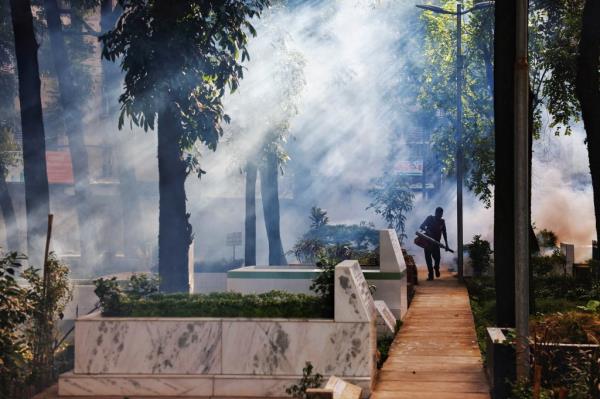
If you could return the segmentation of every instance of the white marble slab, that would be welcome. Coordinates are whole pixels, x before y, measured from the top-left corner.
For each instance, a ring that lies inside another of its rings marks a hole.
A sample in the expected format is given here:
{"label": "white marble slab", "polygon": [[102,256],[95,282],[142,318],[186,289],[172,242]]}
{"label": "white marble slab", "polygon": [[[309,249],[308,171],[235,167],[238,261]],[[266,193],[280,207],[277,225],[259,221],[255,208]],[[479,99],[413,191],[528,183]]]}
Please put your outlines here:
{"label": "white marble slab", "polygon": [[334,314],[334,318],[336,322],[364,322],[375,321],[376,313],[374,302],[367,283],[358,262],[354,260],[348,260],[342,262],[335,267],[335,278],[334,295],[335,299]]}
{"label": "white marble slab", "polygon": [[336,323],[330,322],[277,321],[231,321],[223,320],[223,374],[252,375],[301,375],[306,361],[310,361],[320,374],[335,374],[341,376],[371,376],[375,349],[372,345],[372,340],[375,335],[370,323]]}
{"label": "white marble slab", "polygon": [[59,379],[58,388],[60,396],[150,396],[159,396],[163,397],[172,396],[183,397],[187,396],[198,397],[210,397],[213,393],[213,377],[174,375],[165,376],[147,375],[78,375],[69,372],[61,375]]}
{"label": "white marble slab", "polygon": [[196,319],[170,319],[166,318],[144,319],[131,318],[123,319],[99,318],[84,318],[76,321],[75,340],[75,373],[80,374],[112,373],[117,374],[216,374],[221,372],[221,322],[217,320],[213,321],[200,321]]}
{"label": "white marble slab", "polygon": [[380,326],[385,326],[385,333],[393,334],[395,333],[396,319],[384,301],[375,301],[375,306],[378,312],[377,319],[378,334],[379,334]]}
{"label": "white marble slab", "polygon": [[406,266],[399,241],[395,230],[391,229],[379,230],[380,252],[380,268],[381,272],[401,272],[406,270]]}

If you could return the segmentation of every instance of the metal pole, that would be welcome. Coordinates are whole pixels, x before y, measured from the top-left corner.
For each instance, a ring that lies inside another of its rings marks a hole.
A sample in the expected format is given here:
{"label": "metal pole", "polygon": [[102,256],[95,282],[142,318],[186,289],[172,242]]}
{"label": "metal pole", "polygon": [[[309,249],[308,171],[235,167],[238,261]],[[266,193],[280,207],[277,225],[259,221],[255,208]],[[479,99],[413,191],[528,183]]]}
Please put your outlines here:
{"label": "metal pole", "polygon": [[528,46],[527,34],[528,22],[528,0],[516,0],[515,84],[514,92],[515,120],[514,160],[515,182],[515,306],[515,316],[517,340],[516,345],[516,370],[518,380],[527,380],[530,372],[529,363],[530,359],[528,339],[529,335],[528,327],[529,319],[529,185],[528,100],[529,91],[528,82],[528,60],[527,56]]}
{"label": "metal pole", "polygon": [[462,194],[463,172],[463,159],[462,136],[462,70],[463,66],[462,53],[462,42],[461,38],[462,28],[462,3],[457,3],[456,8],[457,28],[456,32],[457,50],[456,68],[457,72],[456,85],[456,105],[457,109],[456,122],[456,174],[457,196],[457,233],[458,277],[462,280],[463,274],[463,199]]}

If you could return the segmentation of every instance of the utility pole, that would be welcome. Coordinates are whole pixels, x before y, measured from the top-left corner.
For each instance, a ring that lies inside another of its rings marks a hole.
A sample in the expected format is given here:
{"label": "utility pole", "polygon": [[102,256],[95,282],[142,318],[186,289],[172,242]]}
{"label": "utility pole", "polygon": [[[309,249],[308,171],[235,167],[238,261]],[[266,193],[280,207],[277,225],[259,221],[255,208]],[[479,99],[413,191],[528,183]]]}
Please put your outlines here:
{"label": "utility pole", "polygon": [[528,0],[516,0],[515,78],[514,97],[515,115],[514,163],[515,181],[515,212],[514,216],[515,226],[515,317],[517,338],[516,343],[516,371],[518,380],[527,380],[530,372],[529,355],[529,246],[529,170],[528,98],[529,94],[528,69],[528,40],[527,36],[528,22]]}
{"label": "utility pole", "polygon": [[462,16],[474,11],[492,7],[495,1],[483,1],[476,4],[471,9],[463,10],[461,1],[456,3],[456,11],[452,11],[433,5],[418,5],[415,7],[428,11],[440,14],[455,15],[457,27],[456,32],[456,42],[457,46],[456,51],[456,123],[455,130],[456,152],[456,159],[457,211],[457,250],[458,262],[457,269],[459,278],[462,279],[463,275],[463,252],[464,248],[463,241],[463,153],[462,126],[462,87],[463,83],[462,74],[463,65],[462,48]]}

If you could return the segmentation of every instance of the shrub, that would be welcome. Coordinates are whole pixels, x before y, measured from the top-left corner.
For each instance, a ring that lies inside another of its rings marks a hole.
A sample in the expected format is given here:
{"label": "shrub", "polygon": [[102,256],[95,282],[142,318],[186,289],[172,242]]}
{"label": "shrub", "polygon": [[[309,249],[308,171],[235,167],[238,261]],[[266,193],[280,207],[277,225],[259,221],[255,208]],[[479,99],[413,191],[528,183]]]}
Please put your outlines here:
{"label": "shrub", "polygon": [[21,267],[21,261],[25,258],[18,256],[15,252],[0,258],[0,397],[10,397],[12,384],[22,383],[27,377],[26,367],[31,357],[30,349],[22,330],[22,326],[31,316],[33,312],[33,305],[29,299],[26,290],[18,285],[15,279],[16,270]]}
{"label": "shrub", "polygon": [[485,240],[482,240],[480,235],[475,235],[470,243],[466,245],[469,253],[471,263],[475,276],[480,276],[490,267],[491,263],[491,255],[493,252],[491,249],[489,241]]}
{"label": "shrub", "polygon": [[538,243],[541,248],[554,248],[557,246],[558,238],[556,234],[553,231],[545,229],[542,229],[536,236]]}
{"label": "shrub", "polygon": [[303,375],[299,383],[286,388],[286,393],[294,398],[299,399],[307,399],[307,394],[306,392],[308,388],[319,388],[323,381],[323,377],[320,373],[313,374],[313,367],[312,363],[307,361],[305,366],[303,369]]}
{"label": "shrub", "polygon": [[55,355],[64,348],[56,344],[56,320],[62,318],[62,312],[71,295],[68,277],[68,267],[59,262],[52,253],[46,265],[46,272],[49,277],[45,281],[38,270],[30,267],[21,274],[29,285],[20,287],[15,278],[17,269],[22,268],[21,261],[27,257],[14,253],[0,257],[0,397],[27,397],[33,392],[32,385],[43,389],[56,375]]}
{"label": "shrub", "polygon": [[567,274],[566,273],[566,257],[561,253],[559,249],[555,249],[551,255],[541,256],[543,255],[532,256],[531,261],[531,265],[533,272],[535,276],[546,276],[552,273],[552,272],[557,266],[563,271],[563,275]]}
{"label": "shrub", "polygon": [[[95,281],[96,287],[95,291],[100,301],[103,316],[122,317],[238,317],[261,318],[331,318],[333,314],[333,307],[329,307],[321,297],[277,291],[254,295],[246,295],[232,292],[201,294],[190,294],[184,293],[168,294],[152,293],[145,295],[122,288],[114,278],[108,280],[100,279]],[[131,282],[128,287],[132,286]]]}

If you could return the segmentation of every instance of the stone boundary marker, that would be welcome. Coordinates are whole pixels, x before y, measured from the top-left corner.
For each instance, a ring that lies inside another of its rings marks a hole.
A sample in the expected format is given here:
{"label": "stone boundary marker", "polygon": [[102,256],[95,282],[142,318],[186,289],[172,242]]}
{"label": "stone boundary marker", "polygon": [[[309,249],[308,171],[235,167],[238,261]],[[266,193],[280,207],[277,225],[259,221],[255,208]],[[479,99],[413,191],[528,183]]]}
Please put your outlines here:
{"label": "stone boundary marker", "polygon": [[397,320],[389,308],[384,301],[378,300],[374,301],[377,312],[377,317],[376,321],[377,333],[378,337],[384,336],[389,334],[393,335],[395,331]]}
{"label": "stone boundary marker", "polygon": [[307,389],[307,399],[358,399],[361,397],[362,389],[358,387],[332,375],[324,388],[311,388]]}

